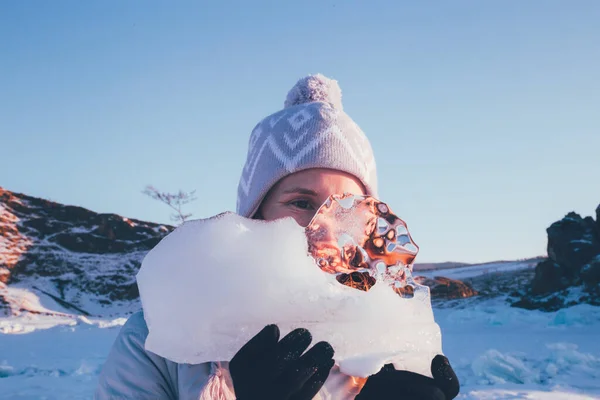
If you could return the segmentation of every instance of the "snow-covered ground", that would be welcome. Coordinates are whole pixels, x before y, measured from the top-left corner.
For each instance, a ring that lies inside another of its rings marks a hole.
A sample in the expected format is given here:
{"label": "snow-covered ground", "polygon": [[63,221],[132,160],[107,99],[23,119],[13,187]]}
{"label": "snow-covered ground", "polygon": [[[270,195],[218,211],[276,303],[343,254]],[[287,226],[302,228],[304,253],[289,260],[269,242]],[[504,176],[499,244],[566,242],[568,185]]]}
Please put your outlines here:
{"label": "snow-covered ground", "polygon": [[[119,328],[114,326],[102,328],[98,325],[92,325],[74,319],[72,326],[61,325],[48,329],[37,330],[24,334],[0,334],[0,397],[4,399],[87,399],[92,398],[98,375]],[[19,321],[17,328],[22,326],[35,327],[40,321]],[[5,328],[11,322],[4,321]],[[118,319],[115,324],[123,324]],[[48,318],[41,318],[42,322]],[[13,325],[18,322],[13,320]],[[62,323],[68,321],[56,321]]]}
{"label": "snow-covered ground", "polygon": [[[444,351],[451,361],[461,381],[460,399],[600,399],[600,307],[580,305],[550,313],[512,308],[501,298],[479,300],[467,299],[451,308],[439,308],[435,310],[436,320],[442,329]],[[90,319],[79,317],[34,315],[27,317],[0,318],[0,363],[0,398],[5,399],[84,399],[92,397],[98,374],[120,326],[124,323],[123,319]],[[506,268],[518,268],[514,264],[505,264]]]}
{"label": "snow-covered ground", "polygon": [[600,308],[587,305],[579,305],[552,313],[511,308],[500,300],[489,300],[460,309],[449,308],[436,310],[436,320],[442,328],[444,351],[456,370],[462,385],[462,398],[477,399],[551,399],[600,398],[600,343],[597,339],[600,328]]}
{"label": "snow-covered ground", "polygon": [[478,265],[468,265],[463,267],[451,268],[440,270],[424,270],[415,272],[415,275],[423,276],[429,278],[440,275],[448,278],[462,280],[466,278],[470,278],[483,275],[497,273],[503,273],[535,268],[537,261],[528,260],[521,262],[501,262],[489,263]]}

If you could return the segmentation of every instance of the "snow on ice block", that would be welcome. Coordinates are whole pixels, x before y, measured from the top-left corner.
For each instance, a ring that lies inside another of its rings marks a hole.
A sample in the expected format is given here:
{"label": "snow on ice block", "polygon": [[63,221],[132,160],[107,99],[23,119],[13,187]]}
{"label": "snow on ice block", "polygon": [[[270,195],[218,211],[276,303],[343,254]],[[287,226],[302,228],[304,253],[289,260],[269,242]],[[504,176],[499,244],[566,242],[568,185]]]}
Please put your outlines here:
{"label": "snow on ice block", "polygon": [[242,346],[266,325],[274,323],[279,326],[282,336],[298,327],[305,327],[313,336],[313,342],[327,340],[335,350],[335,358],[343,373],[364,378],[376,372],[386,363],[393,363],[397,369],[405,369],[429,376],[431,361],[436,354],[442,354],[440,329],[434,321],[428,290],[415,290],[413,298],[402,298],[387,284],[379,282],[366,291],[339,284],[335,274],[324,273],[309,254],[306,231],[290,218],[269,222],[251,220],[232,213],[225,213],[208,219],[186,222],[166,237],[147,255],[137,276],[141,299],[149,332],[146,342],[147,350],[176,362],[195,364],[211,361],[229,361]]}

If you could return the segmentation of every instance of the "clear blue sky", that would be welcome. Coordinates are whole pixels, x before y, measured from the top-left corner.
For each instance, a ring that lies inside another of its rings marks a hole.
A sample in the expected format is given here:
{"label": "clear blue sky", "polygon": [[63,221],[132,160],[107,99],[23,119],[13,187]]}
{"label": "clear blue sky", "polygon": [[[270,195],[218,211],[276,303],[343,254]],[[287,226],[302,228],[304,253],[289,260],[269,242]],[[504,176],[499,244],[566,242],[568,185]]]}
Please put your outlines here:
{"label": "clear blue sky", "polygon": [[197,189],[199,200],[188,209],[197,218],[235,209],[236,189],[251,129],[260,119],[282,108],[287,91],[303,75],[320,72],[341,82],[345,109],[370,137],[378,162],[381,196],[407,223],[421,250],[419,262],[452,260],[471,262],[519,258],[545,254],[545,228],[571,210],[590,216],[600,200],[600,1],[480,1],[241,1],[237,2],[73,1],[0,1],[0,187],[102,212],[168,223],[169,210],[139,193],[147,183],[164,190]]}

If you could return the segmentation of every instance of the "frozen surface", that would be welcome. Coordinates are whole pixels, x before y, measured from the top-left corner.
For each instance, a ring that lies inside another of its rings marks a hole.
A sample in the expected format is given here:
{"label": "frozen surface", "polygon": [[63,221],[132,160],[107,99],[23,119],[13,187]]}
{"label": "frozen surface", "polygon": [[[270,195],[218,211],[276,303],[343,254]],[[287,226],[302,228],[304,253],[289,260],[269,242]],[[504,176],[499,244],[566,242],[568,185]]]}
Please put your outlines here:
{"label": "frozen surface", "polygon": [[514,308],[499,300],[491,300],[463,309],[437,309],[435,314],[444,334],[444,349],[459,377],[464,398],[486,399],[600,399],[600,343],[595,339],[600,329],[600,307],[580,305],[550,313]]}
{"label": "frozen surface", "polygon": [[[515,309],[500,301],[486,301],[467,309],[449,308],[433,310],[443,332],[444,349],[461,381],[461,392],[458,399],[506,400],[510,399],[569,400],[600,399],[600,342],[597,338],[600,327],[600,307],[580,305],[552,313]],[[91,399],[97,382],[98,374],[123,321],[118,319],[93,320],[91,324],[75,317],[67,327],[64,320],[55,316],[34,315],[28,318],[22,317],[12,318],[13,323],[19,323],[29,334],[0,334],[0,386],[2,399]]]}
{"label": "frozen surface", "polygon": [[534,269],[537,264],[536,260],[532,261],[514,262],[497,262],[478,265],[470,265],[462,267],[444,269],[442,270],[429,270],[415,271],[414,275],[422,276],[432,278],[438,275],[453,279],[458,279],[460,280],[493,273],[502,273],[528,269]]}
{"label": "frozen surface", "polygon": [[416,291],[412,299],[401,298],[387,284],[376,284],[367,292],[348,287],[337,282],[334,275],[322,272],[308,253],[305,231],[290,218],[269,223],[252,220],[228,213],[210,219],[186,222],[167,237],[147,255],[138,274],[138,282],[143,306],[150,333],[146,343],[146,349],[174,361],[189,363],[230,360],[240,347],[267,324],[276,323],[284,334],[297,327],[308,328],[316,341],[325,340],[331,343],[336,352],[335,358],[344,373],[365,377],[377,371],[386,363],[394,363],[396,367],[429,375],[431,358],[442,352],[439,326],[434,322],[428,291]]}
{"label": "frozen surface", "polygon": [[[92,399],[99,373],[122,323],[124,320],[104,320],[100,323],[88,323],[74,318],[69,325],[63,325],[65,321],[57,317],[38,316],[20,321],[21,326],[30,333],[16,335],[0,334],[0,396],[3,400],[20,399]],[[49,329],[54,320],[55,326]]]}

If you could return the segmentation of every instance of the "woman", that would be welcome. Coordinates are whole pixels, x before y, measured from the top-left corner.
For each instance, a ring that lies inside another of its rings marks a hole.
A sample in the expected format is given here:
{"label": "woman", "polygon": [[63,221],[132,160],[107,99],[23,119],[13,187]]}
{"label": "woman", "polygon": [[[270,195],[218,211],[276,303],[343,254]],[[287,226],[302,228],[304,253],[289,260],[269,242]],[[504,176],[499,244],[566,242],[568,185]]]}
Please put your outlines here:
{"label": "woman", "polygon": [[[438,355],[432,362],[433,379],[387,366],[366,381],[343,375],[333,364],[334,349],[325,342],[318,343],[308,350],[311,340],[310,333],[302,329],[295,330],[279,341],[279,329],[273,325],[267,326],[244,346],[230,362],[215,362],[196,365],[177,364],[144,350],[144,344],[148,331],[142,312],[132,316],[122,329],[102,370],[96,395],[98,399],[114,398],[167,399],[285,399],[303,400],[315,397],[334,399],[397,399],[450,400],[458,394],[458,381],[446,358]],[[337,82],[316,74],[300,80],[288,94],[283,110],[269,116],[260,122],[251,133],[247,158],[238,187],[237,213],[244,216],[268,221],[291,216],[302,226],[308,225],[318,207],[332,194],[350,193],[377,196],[377,182],[375,162],[369,141],[352,119],[343,111],[340,89]]]}

